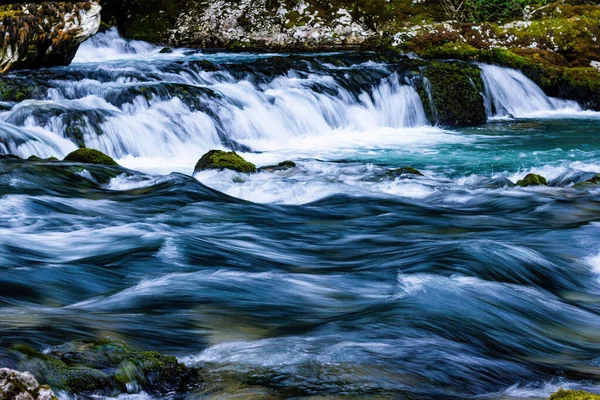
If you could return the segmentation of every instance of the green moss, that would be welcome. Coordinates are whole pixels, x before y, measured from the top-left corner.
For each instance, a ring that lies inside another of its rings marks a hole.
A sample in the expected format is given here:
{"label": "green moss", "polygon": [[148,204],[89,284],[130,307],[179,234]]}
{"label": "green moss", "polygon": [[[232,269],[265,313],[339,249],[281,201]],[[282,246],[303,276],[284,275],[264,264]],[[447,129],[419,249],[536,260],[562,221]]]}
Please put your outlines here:
{"label": "green moss", "polygon": [[182,390],[191,385],[195,384],[193,380],[199,380],[199,376],[172,356],[166,356],[150,351],[137,351],[130,348],[123,342],[107,339],[96,342],[73,342],[54,348],[47,354],[43,354],[27,346],[21,345],[12,347],[12,351],[20,355],[20,367],[24,370],[30,370],[42,383],[48,383],[57,388],[64,389],[74,394],[104,393],[114,395],[127,390],[127,384],[136,382],[140,389],[153,393],[165,393]]}
{"label": "green moss", "polygon": [[81,163],[93,164],[114,165],[118,165],[112,158],[101,152],[97,150],[93,149],[82,148],[73,152],[66,156],[64,160],[67,161]]}
{"label": "green moss", "polygon": [[423,174],[418,170],[412,167],[405,166],[397,169],[391,170],[386,173],[387,177],[392,179],[403,176],[410,175],[419,176],[423,176]]}
{"label": "green moss", "polygon": [[200,159],[197,164],[194,171],[196,173],[203,170],[214,169],[229,169],[245,173],[252,173],[256,172],[256,166],[253,164],[248,162],[238,155],[235,151],[229,152],[218,150],[211,150]]}
{"label": "green moss", "polygon": [[524,179],[517,181],[517,185],[522,187],[539,186],[541,185],[546,186],[547,184],[547,180],[543,177],[539,175],[535,174],[527,174]]}
{"label": "green moss", "polygon": [[550,400],[600,400],[600,395],[582,391],[566,390],[561,389],[553,394],[550,398]]}
{"label": "green moss", "polygon": [[277,165],[265,166],[258,169],[261,172],[272,172],[288,170],[289,169],[294,168],[297,166],[295,162],[288,160],[282,162]]}
{"label": "green moss", "polygon": [[600,184],[600,174],[599,174],[587,180],[574,185],[573,187],[576,188],[583,188],[589,185],[596,185]]}
{"label": "green moss", "polygon": [[486,123],[486,113],[483,98],[483,83],[480,69],[476,66],[458,62],[432,62],[425,66],[420,73],[424,79],[417,85],[417,90],[425,107],[425,111],[430,121],[443,126],[474,126]]}

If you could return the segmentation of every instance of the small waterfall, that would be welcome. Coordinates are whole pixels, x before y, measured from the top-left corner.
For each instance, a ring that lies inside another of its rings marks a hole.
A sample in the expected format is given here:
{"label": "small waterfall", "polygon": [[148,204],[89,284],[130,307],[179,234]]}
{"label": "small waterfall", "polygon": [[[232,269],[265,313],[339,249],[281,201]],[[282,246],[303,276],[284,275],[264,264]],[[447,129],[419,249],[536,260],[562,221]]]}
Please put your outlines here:
{"label": "small waterfall", "polygon": [[485,87],[485,101],[488,118],[512,116],[516,118],[542,116],[547,112],[558,111],[581,111],[581,107],[575,102],[548,97],[537,85],[518,70],[504,68],[492,65],[481,64],[482,76]]}
{"label": "small waterfall", "polygon": [[114,27],[103,33],[99,33],[81,45],[73,61],[75,63],[79,63],[103,61],[115,60],[130,57],[133,55],[146,55],[153,52],[158,52],[161,48],[145,42],[131,40],[131,42],[120,37],[116,27]]}
{"label": "small waterfall", "polygon": [[[228,55],[225,63],[217,54],[218,65],[206,63],[204,54],[183,55],[160,54],[159,48],[143,43],[123,41],[113,29],[94,38],[82,46],[68,74],[58,71],[44,99],[25,101],[2,113],[0,118],[7,123],[27,130],[45,131],[47,137],[96,148],[114,157],[163,157],[185,159],[197,158],[212,148],[230,148],[243,151],[264,151],[289,148],[291,138],[309,141],[321,137],[335,137],[342,132],[362,133],[376,139],[375,133],[383,129],[401,129],[426,126],[427,119],[418,93],[397,74],[379,66],[353,66],[352,73],[333,69],[316,61],[307,68],[287,68],[272,72],[267,62],[255,66],[235,61],[236,55]],[[31,156],[39,148],[28,146],[13,147],[9,150],[23,157]],[[53,147],[57,153],[44,155],[64,156],[67,148],[62,145]],[[149,63],[137,57],[150,54],[156,57],[156,62]]]}

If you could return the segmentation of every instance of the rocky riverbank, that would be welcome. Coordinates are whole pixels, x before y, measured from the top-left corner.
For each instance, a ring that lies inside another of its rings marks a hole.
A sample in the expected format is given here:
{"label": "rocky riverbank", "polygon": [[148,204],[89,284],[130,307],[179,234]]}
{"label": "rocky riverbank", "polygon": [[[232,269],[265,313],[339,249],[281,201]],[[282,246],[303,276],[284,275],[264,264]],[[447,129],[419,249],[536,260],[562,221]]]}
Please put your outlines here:
{"label": "rocky riverbank", "polygon": [[129,0],[119,2],[107,0],[104,6],[104,22],[109,25],[117,25],[125,37],[173,46],[224,47],[233,50],[272,51],[305,51],[339,49],[383,50],[404,53],[414,53],[424,58],[449,59],[489,62],[522,70],[550,95],[575,100],[588,108],[600,109],[600,46],[598,42],[600,31],[600,8],[596,2],[581,0],[502,2],[494,2],[494,7],[484,2],[413,0],[364,0],[356,1],[340,0],[329,2],[314,0],[290,1],[270,0],[248,1],[185,1],[181,0],[153,1]]}
{"label": "rocky riverbank", "polygon": [[81,1],[79,2],[37,2],[13,4],[0,6],[0,34],[3,39],[0,49],[0,72],[6,72],[12,69],[48,67],[69,65],[74,57],[80,44],[96,33],[100,25],[100,14],[101,8],[97,1]]}

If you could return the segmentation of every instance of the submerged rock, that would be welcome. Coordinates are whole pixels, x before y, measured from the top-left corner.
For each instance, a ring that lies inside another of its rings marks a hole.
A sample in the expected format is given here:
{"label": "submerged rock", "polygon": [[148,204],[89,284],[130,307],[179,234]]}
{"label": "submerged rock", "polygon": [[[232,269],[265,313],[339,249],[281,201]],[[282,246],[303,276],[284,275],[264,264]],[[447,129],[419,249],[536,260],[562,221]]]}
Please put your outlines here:
{"label": "submerged rock", "polygon": [[583,183],[586,184],[592,184],[596,185],[600,184],[600,174],[599,174],[587,180]]}
{"label": "submerged rock", "polygon": [[288,160],[282,162],[277,165],[265,166],[258,169],[259,172],[271,172],[282,171],[297,167],[296,166],[296,163],[292,161]]}
{"label": "submerged rock", "polygon": [[539,186],[541,185],[546,186],[547,184],[547,180],[543,177],[539,175],[535,174],[527,174],[523,179],[518,181],[515,185],[523,187],[535,186]]}
{"label": "submerged rock", "polygon": [[83,2],[44,2],[34,1],[30,3],[11,4],[0,7],[0,34],[3,39],[0,49],[0,72],[6,72],[12,69],[21,68],[34,68],[69,65],[74,57],[80,44],[96,33],[100,25],[100,17],[101,7],[95,0]]}
{"label": "submerged rock", "polygon": [[99,393],[112,396],[121,393],[137,393],[143,391],[156,394],[185,391],[199,384],[200,380],[197,370],[188,368],[174,357],[162,355],[156,352],[134,350],[122,342],[107,338],[98,342],[74,342],[53,348],[45,354],[25,346],[17,346],[12,349],[20,358],[19,365],[35,374],[40,380],[57,388],[64,389],[73,394],[88,395]]}
{"label": "submerged rock", "polygon": [[256,166],[253,164],[245,160],[234,151],[230,152],[227,152],[219,150],[212,150],[202,156],[202,157],[195,166],[194,173],[197,173],[204,170],[217,169],[229,169],[244,173],[252,173],[256,172]]}
{"label": "submerged rock", "polygon": [[80,163],[95,164],[112,165],[117,166],[118,164],[112,158],[101,152],[95,149],[81,148],[71,153],[65,157],[64,161],[67,161]]}
{"label": "submerged rock", "polygon": [[405,166],[397,169],[391,170],[386,173],[386,176],[391,179],[394,179],[400,177],[409,175],[418,176],[423,176],[423,174],[418,170],[412,167]]}
{"label": "submerged rock", "polygon": [[587,392],[583,391],[569,390],[565,390],[561,389],[552,395],[549,400],[600,400],[600,395]]}
{"label": "submerged rock", "polygon": [[0,399],[7,400],[58,400],[54,393],[49,386],[41,386],[32,374],[28,372],[21,372],[2,367],[0,370]]}

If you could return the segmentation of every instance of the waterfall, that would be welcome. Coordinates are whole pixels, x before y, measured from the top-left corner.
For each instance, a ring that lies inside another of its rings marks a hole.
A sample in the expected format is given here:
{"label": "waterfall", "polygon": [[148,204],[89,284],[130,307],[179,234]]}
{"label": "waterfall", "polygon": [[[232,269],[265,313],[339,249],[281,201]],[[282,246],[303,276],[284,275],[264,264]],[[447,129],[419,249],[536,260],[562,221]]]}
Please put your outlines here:
{"label": "waterfall", "polygon": [[492,65],[481,64],[482,76],[485,87],[485,102],[488,119],[496,117],[505,117],[509,116],[517,118],[541,116],[547,116],[549,112],[554,112],[558,111],[569,112],[581,111],[581,107],[575,102],[548,97],[541,88],[519,71]]}
{"label": "waterfall", "polygon": [[[334,137],[340,132],[356,132],[375,137],[381,129],[404,129],[425,126],[427,121],[421,100],[415,89],[394,72],[369,63],[344,72],[317,62],[307,68],[286,68],[272,72],[268,62],[259,65],[260,70],[248,65],[245,55],[207,55],[197,52],[176,51],[180,55],[162,54],[159,48],[144,43],[123,41],[115,31],[111,30],[92,39],[81,47],[73,65],[64,73],[57,71],[43,99],[25,101],[0,114],[3,121],[27,129],[43,130],[49,136],[98,149],[117,158],[129,156],[140,157],[197,158],[212,148],[230,148],[243,151],[263,151],[286,148],[292,139],[304,138],[305,143],[324,136]],[[19,156],[28,157],[37,149],[28,145],[12,148]],[[64,156],[65,146],[53,146],[60,153],[48,155]],[[205,63],[211,56],[218,64]],[[153,63],[146,62],[145,57],[152,57]]]}

